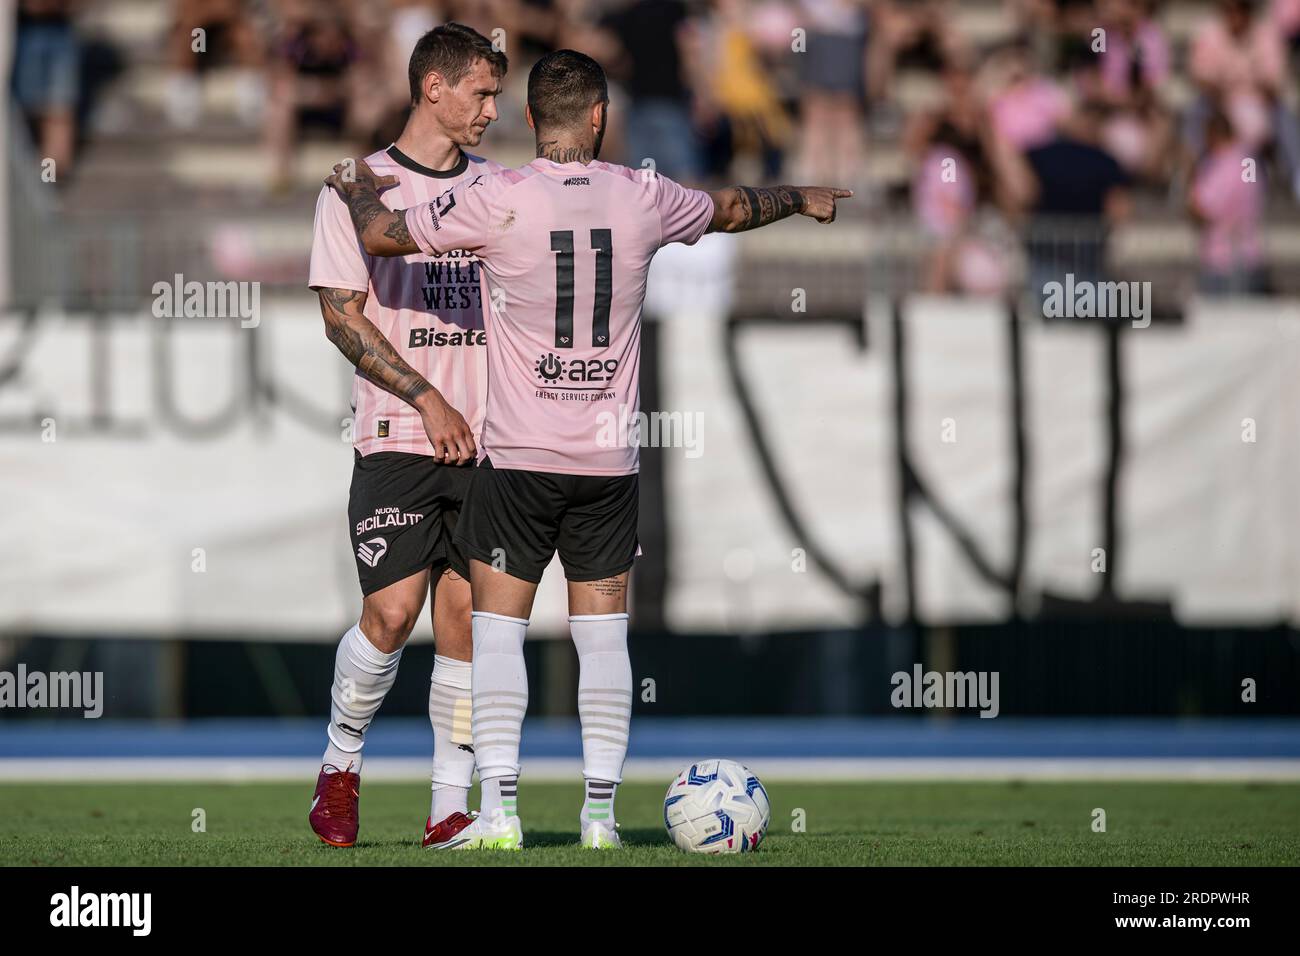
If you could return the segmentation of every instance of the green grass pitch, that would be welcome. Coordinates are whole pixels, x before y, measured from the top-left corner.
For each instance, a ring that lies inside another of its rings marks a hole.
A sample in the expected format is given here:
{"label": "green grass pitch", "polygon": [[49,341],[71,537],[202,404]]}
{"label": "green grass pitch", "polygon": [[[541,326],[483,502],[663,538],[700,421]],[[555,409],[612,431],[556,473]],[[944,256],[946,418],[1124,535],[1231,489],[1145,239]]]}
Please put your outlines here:
{"label": "green grass pitch", "polygon": [[[334,849],[319,843],[306,824],[311,784],[0,784],[0,865],[406,865],[1050,865],[1054,866],[1241,865],[1300,865],[1300,785],[1263,783],[826,783],[777,781],[770,788],[774,811],[768,836],[756,854],[709,858],[680,853],[667,841],[660,809],[665,786],[629,783],[619,789],[617,806],[625,847],[622,851],[589,852],[576,847],[580,786],[526,783],[519,790],[527,847],[521,852],[431,852],[417,847],[428,805],[427,785],[386,783],[367,785],[362,790],[360,841],[353,849]],[[1094,807],[1106,810],[1106,833],[1092,832]],[[207,832],[193,832],[194,811],[204,810]],[[793,830],[798,818],[807,823],[803,833]]]}

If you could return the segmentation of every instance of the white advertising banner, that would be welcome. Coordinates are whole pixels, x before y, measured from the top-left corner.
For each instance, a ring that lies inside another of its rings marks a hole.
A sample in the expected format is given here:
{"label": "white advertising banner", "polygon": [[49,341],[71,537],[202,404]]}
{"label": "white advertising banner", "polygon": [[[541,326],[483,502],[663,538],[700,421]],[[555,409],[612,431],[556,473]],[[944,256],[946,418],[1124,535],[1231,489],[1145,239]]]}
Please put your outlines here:
{"label": "white advertising banner", "polygon": [[[1004,304],[916,298],[895,314],[886,302],[873,302],[863,321],[727,321],[723,299],[663,305],[658,358],[662,409],[694,424],[689,438],[663,450],[666,556],[662,603],[667,626],[686,633],[835,628],[913,615],[929,624],[994,621],[1039,610],[1047,596],[1108,611],[1138,602],[1167,605],[1183,623],[1295,621],[1300,614],[1300,509],[1294,492],[1300,461],[1300,306],[1251,303],[1194,305],[1183,325],[1122,330],[1114,370],[1103,330],[1085,325],[1025,322],[1013,327]],[[305,296],[263,300],[256,329],[231,320],[49,314],[0,317],[0,632],[72,635],[202,636],[332,641],[359,613],[360,595],[345,521],[352,458],[348,398],[351,369],[325,339],[315,301]],[[567,632],[561,569],[553,565],[542,588],[531,634],[554,637]]]}

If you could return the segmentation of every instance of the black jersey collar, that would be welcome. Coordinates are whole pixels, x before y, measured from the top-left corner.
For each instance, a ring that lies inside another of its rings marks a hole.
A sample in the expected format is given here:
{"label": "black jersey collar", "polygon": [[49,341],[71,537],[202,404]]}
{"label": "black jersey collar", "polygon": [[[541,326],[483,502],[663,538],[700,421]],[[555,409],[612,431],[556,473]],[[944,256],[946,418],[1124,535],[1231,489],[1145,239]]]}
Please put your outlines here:
{"label": "black jersey collar", "polygon": [[469,163],[469,156],[463,150],[459,150],[459,161],[449,170],[434,170],[415,161],[393,144],[386,151],[388,156],[401,166],[412,171],[432,178],[447,179],[459,177],[467,170]]}

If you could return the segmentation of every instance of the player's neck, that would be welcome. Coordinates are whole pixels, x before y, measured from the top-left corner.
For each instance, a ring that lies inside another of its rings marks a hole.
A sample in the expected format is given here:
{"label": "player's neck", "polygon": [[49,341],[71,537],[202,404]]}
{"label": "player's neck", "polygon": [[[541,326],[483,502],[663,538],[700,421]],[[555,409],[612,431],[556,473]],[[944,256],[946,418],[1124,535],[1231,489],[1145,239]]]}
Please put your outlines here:
{"label": "player's neck", "polygon": [[394,146],[417,163],[430,169],[441,172],[454,169],[461,159],[461,148],[432,123],[422,120],[420,113],[413,113]]}
{"label": "player's neck", "polygon": [[587,164],[594,160],[594,145],[590,142],[580,142],[576,137],[561,135],[539,134],[536,143],[538,157],[547,159],[558,164],[577,162]]}

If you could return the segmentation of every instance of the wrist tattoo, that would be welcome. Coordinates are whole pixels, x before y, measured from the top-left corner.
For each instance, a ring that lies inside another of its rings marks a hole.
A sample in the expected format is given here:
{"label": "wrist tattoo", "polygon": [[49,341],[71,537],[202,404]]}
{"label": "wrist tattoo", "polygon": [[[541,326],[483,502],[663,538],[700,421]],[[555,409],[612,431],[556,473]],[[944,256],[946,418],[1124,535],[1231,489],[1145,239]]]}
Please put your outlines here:
{"label": "wrist tattoo", "polygon": [[740,231],[757,228],[798,213],[804,208],[805,200],[801,192],[793,186],[779,186],[769,188],[738,186],[741,208],[744,219],[744,223],[738,227]]}

